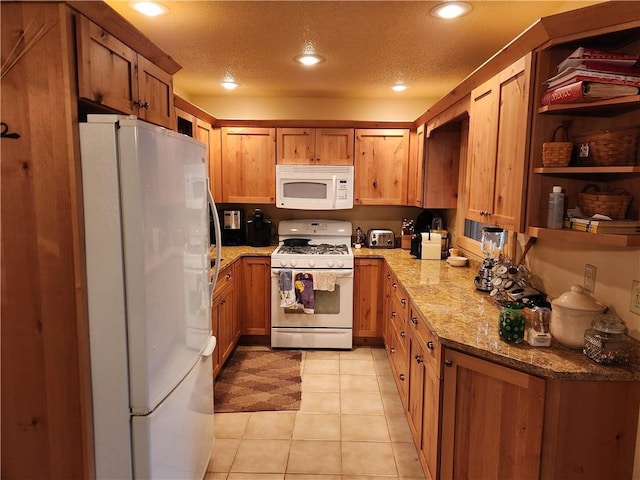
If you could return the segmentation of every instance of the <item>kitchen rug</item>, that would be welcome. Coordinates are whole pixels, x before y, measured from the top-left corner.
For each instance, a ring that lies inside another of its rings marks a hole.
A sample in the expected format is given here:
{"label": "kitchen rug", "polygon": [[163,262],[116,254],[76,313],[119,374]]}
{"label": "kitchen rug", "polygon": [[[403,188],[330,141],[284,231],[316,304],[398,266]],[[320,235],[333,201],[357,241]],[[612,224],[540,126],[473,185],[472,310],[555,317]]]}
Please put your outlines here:
{"label": "kitchen rug", "polygon": [[238,349],[232,355],[223,368],[219,377],[214,385],[214,409],[215,413],[226,412],[241,412],[291,410],[299,410],[301,398],[301,365],[302,353],[298,351],[255,351]]}

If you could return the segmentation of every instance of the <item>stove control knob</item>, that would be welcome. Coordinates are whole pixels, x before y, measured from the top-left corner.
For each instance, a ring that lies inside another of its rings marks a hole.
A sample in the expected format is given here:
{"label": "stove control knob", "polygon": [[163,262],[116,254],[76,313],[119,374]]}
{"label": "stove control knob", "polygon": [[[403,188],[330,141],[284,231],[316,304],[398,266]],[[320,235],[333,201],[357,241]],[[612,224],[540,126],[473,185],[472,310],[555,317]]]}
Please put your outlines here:
{"label": "stove control knob", "polygon": [[295,267],[297,263],[296,260],[291,260],[290,263],[292,267]]}
{"label": "stove control knob", "polygon": [[286,267],[287,265],[287,261],[284,259],[282,259],[280,260],[280,264],[282,267]]}
{"label": "stove control knob", "polygon": [[340,260],[339,259],[337,266],[338,264],[339,269],[340,268],[344,267],[344,262]]}
{"label": "stove control knob", "polygon": [[332,267],[334,266],[334,261],[332,260],[328,260],[327,262],[327,266],[331,268]]}
{"label": "stove control knob", "polygon": [[314,267],[315,265],[315,261],[313,260],[309,260],[309,267]]}

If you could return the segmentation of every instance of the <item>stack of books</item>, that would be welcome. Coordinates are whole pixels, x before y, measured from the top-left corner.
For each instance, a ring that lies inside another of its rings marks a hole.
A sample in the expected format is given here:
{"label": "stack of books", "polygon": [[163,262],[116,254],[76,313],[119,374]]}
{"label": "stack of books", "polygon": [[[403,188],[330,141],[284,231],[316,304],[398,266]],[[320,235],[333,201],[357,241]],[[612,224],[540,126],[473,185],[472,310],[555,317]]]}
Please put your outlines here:
{"label": "stack of books", "polygon": [[595,220],[590,218],[572,217],[570,220],[570,228],[574,230],[592,233],[615,234],[629,235],[630,234],[640,234],[640,221],[632,220]]}
{"label": "stack of books", "polygon": [[547,89],[541,100],[541,106],[557,104],[589,102],[605,99],[638,94],[640,87],[640,55],[637,55],[583,47],[579,47],[558,65],[556,74],[545,82]]}

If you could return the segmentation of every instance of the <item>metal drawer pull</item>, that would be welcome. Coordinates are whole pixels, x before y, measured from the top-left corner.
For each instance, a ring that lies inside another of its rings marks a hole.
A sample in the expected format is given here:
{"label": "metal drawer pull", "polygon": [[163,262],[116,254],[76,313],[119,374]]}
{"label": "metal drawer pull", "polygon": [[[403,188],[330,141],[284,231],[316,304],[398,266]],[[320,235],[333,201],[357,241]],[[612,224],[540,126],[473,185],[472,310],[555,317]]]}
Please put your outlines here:
{"label": "metal drawer pull", "polygon": [[400,374],[399,377],[400,380],[403,381],[405,380],[405,376],[404,374]]}
{"label": "metal drawer pull", "polygon": [[394,289],[397,288],[397,284],[395,283],[393,283],[392,286]]}
{"label": "metal drawer pull", "polygon": [[403,339],[406,335],[407,334],[403,331],[402,332],[401,330],[400,335]]}
{"label": "metal drawer pull", "polygon": [[434,345],[433,341],[428,341],[426,345],[428,349],[433,350],[434,350]]}
{"label": "metal drawer pull", "polygon": [[396,349],[395,351],[395,348],[391,348],[390,351],[390,353],[393,353],[391,354],[395,353]]}
{"label": "metal drawer pull", "polygon": [[418,323],[417,317],[412,317],[411,320],[414,325],[417,325]]}
{"label": "metal drawer pull", "polygon": [[401,304],[404,305],[406,305],[406,299],[404,298],[401,299]]}
{"label": "metal drawer pull", "polygon": [[446,360],[445,363],[445,364],[447,367],[451,367],[453,364],[454,363],[450,360]]}
{"label": "metal drawer pull", "polygon": [[422,358],[418,355],[415,355],[415,359],[418,364],[423,363],[423,362]]}
{"label": "metal drawer pull", "polygon": [[395,318],[396,314],[396,312],[394,311],[391,312],[391,317],[394,318]]}

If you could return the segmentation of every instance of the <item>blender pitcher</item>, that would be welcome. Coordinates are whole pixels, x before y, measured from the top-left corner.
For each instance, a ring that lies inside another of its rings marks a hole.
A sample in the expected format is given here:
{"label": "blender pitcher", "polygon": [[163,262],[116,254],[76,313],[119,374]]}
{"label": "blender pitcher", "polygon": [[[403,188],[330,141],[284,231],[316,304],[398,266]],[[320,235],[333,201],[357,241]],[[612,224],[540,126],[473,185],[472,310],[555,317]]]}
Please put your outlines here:
{"label": "blender pitcher", "polygon": [[481,244],[484,257],[483,263],[474,280],[474,284],[478,290],[490,292],[492,288],[491,284],[493,267],[501,255],[506,239],[506,232],[503,228],[497,227],[485,227],[482,231]]}

